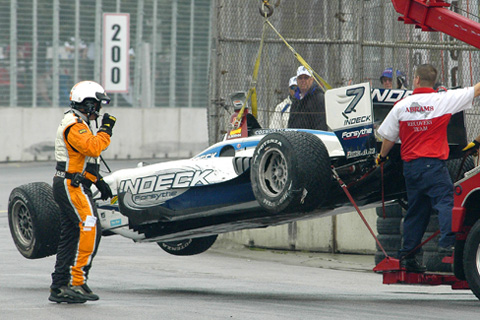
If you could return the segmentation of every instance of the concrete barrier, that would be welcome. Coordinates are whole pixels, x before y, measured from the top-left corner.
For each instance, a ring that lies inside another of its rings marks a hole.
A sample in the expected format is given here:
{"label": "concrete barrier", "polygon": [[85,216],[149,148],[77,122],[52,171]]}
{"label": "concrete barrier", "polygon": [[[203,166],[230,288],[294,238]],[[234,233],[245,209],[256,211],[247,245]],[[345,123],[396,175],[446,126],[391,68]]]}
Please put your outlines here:
{"label": "concrete barrier", "polygon": [[[261,229],[256,229],[244,230],[225,234],[220,236],[220,239],[229,240],[247,246],[254,246],[263,248],[306,251],[344,253],[369,254],[374,254],[376,250],[375,240],[370,233],[359,216],[357,212],[351,212],[329,217],[325,217],[295,222],[283,225]],[[361,211],[375,234],[377,234],[376,225],[377,216],[374,208]]]}
{"label": "concrete barrier", "polygon": [[[207,109],[191,108],[114,108],[106,107],[104,111],[112,114],[118,119],[113,132],[112,143],[102,156],[106,159],[137,159],[189,157],[201,151],[208,146]],[[0,141],[0,162],[10,161],[54,160],[54,141],[58,125],[67,109],[61,108],[1,108]]]}

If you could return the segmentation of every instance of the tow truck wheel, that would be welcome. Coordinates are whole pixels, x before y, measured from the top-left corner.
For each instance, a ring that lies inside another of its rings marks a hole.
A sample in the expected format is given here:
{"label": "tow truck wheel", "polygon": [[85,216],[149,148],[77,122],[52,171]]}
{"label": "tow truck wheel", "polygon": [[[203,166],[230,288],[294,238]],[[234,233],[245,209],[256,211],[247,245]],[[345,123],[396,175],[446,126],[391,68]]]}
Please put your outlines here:
{"label": "tow truck wheel", "polygon": [[468,283],[472,291],[479,300],[480,298],[480,220],[475,223],[473,227],[470,231],[467,237],[465,244],[464,254],[463,261],[465,276]]}
{"label": "tow truck wheel", "polygon": [[279,132],[266,135],[259,143],[256,148],[252,159],[251,172],[252,189],[256,199],[265,210],[272,213],[307,212],[315,209],[326,199],[332,177],[329,154],[323,142],[317,137],[310,133],[297,131]]}
{"label": "tow truck wheel", "polygon": [[36,182],[20,186],[12,190],[8,203],[8,218],[10,231],[14,242],[18,250],[25,258],[32,259],[42,258],[56,253],[60,234],[60,225],[59,220],[60,211],[53,198],[52,188],[49,184],[42,182]]}

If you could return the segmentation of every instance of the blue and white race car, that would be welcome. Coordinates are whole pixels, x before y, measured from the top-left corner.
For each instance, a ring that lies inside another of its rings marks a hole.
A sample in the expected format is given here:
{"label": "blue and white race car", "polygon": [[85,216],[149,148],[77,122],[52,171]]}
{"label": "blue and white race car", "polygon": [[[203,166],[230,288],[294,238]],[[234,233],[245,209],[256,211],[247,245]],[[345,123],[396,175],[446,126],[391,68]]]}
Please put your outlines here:
{"label": "blue and white race car", "polygon": [[[368,83],[326,91],[327,122],[332,131],[322,131],[302,129],[261,129],[251,125],[248,110],[243,110],[241,119],[222,141],[213,145],[190,159],[164,162],[115,171],[104,179],[110,186],[115,197],[109,202],[97,200],[97,207],[103,235],[119,234],[138,242],[156,242],[167,252],[177,255],[191,255],[203,252],[212,246],[218,234],[244,229],[265,227],[313,217],[353,211],[351,205],[332,172],[332,167],[347,186],[358,205],[378,205],[382,198],[380,169],[375,166],[375,158],[381,142],[375,136],[375,125],[383,119],[395,101],[406,95],[408,91],[375,89],[371,91]],[[10,230],[18,251],[27,258],[41,258],[55,253],[59,235],[58,208],[53,199],[51,188],[48,184],[36,182],[17,187],[11,192],[8,208]],[[405,199],[405,191],[399,154],[399,144],[390,152],[390,159],[384,167],[384,180],[395,183],[384,183],[384,200]],[[451,143],[452,156],[467,144],[462,115],[455,122],[457,131]],[[457,132],[460,126],[463,130],[463,136]],[[457,160],[455,170],[460,166]]]}

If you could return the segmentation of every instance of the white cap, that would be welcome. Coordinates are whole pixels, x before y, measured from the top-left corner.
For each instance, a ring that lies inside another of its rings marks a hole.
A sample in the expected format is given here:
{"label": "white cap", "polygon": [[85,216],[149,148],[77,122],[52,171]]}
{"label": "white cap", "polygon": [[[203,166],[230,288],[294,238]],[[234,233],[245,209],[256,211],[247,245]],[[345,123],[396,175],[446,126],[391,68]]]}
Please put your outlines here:
{"label": "white cap", "polygon": [[291,77],[289,80],[289,85],[287,86],[291,87],[293,85],[297,85],[297,81],[296,76],[295,77]]}
{"label": "white cap", "polygon": [[297,72],[297,77],[301,75],[309,75],[307,76],[312,77],[311,73],[308,70],[308,69],[303,66],[299,66],[301,67],[298,67]]}

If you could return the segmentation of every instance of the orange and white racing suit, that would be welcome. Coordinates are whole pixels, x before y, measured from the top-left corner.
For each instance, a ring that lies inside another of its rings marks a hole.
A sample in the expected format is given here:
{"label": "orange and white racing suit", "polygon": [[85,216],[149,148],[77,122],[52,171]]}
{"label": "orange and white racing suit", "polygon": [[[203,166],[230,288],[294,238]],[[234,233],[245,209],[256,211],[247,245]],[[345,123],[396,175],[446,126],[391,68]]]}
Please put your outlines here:
{"label": "orange and white racing suit", "polygon": [[[88,273],[99,243],[101,234],[96,222],[96,209],[93,202],[90,186],[99,179],[99,172],[98,156],[110,145],[110,136],[105,132],[98,132],[95,136],[91,130],[87,117],[77,110],[71,109],[65,115],[58,128],[55,144],[56,172],[53,181],[53,191],[55,200],[60,207],[61,215],[61,234],[58,246],[55,269],[52,275],[52,289],[68,285],[79,286],[84,284],[88,277]],[[81,174],[79,187],[71,184],[76,174]]]}

